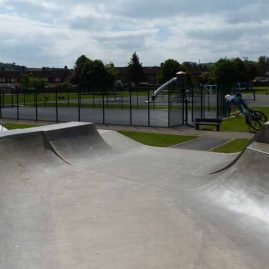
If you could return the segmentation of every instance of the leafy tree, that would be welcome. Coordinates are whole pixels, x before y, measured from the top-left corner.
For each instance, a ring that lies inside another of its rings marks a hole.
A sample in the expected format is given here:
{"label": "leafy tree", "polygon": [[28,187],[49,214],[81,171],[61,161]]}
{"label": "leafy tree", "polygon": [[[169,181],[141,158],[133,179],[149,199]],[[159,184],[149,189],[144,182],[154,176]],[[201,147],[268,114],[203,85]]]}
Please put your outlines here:
{"label": "leafy tree", "polygon": [[22,88],[26,88],[30,87],[31,79],[29,75],[27,74],[22,74],[20,78],[20,85]]}
{"label": "leafy tree", "polygon": [[38,77],[30,77],[30,84],[29,86],[34,88],[37,89],[43,89],[47,84],[47,80],[46,78]]}
{"label": "leafy tree", "polygon": [[84,55],[82,55],[76,60],[75,65],[75,75],[74,82],[80,86],[80,87],[84,87],[88,88],[90,87],[94,87],[98,89],[102,89],[105,87],[109,86],[113,86],[115,69],[113,64],[109,64],[105,66],[103,62],[100,60],[91,60]]}
{"label": "leafy tree", "polygon": [[264,76],[266,73],[267,72],[269,71],[269,57],[265,56],[261,56],[258,58],[258,62],[257,66],[258,72],[260,76]]}
{"label": "leafy tree", "polygon": [[242,81],[246,81],[250,80],[250,77],[248,77],[248,72],[246,62],[243,62],[240,58],[230,59],[225,58],[217,61],[210,70],[211,76],[216,83],[221,84],[231,85],[237,82]]}
{"label": "leafy tree", "polygon": [[128,80],[134,84],[136,87],[142,80],[143,82],[144,76],[142,64],[139,59],[139,58],[135,51],[132,55],[132,56],[129,63],[128,64]]}
{"label": "leafy tree", "polygon": [[97,87],[103,86],[104,80],[105,74],[106,76],[106,71],[103,63],[99,60],[94,60],[96,61],[87,61],[83,66],[82,72],[81,75],[81,81],[82,85],[86,87],[91,86],[99,86]]}
{"label": "leafy tree", "polygon": [[27,74],[22,74],[20,78],[20,87],[24,88],[28,88],[30,87],[38,89],[40,89],[44,88],[47,84],[47,79],[42,77],[34,77],[30,76]]}
{"label": "leafy tree", "polygon": [[159,73],[157,77],[158,83],[164,83],[174,77],[178,71],[185,71],[185,68],[181,65],[176,60],[172,59],[168,59],[163,63],[161,63],[161,68]]}
{"label": "leafy tree", "polygon": [[74,81],[76,84],[80,84],[82,79],[82,74],[84,67],[85,64],[91,62],[91,60],[84,55],[79,56],[75,63],[75,68],[74,66],[75,72]]}
{"label": "leafy tree", "polygon": [[66,89],[64,90],[68,89],[72,89],[73,87],[73,85],[67,80],[64,81],[64,82],[57,84],[57,87],[60,89]]}
{"label": "leafy tree", "polygon": [[246,81],[250,81],[254,79],[254,78],[258,76],[258,67],[257,63],[249,61],[245,61],[246,69],[246,77],[247,77]]}
{"label": "leafy tree", "polygon": [[105,66],[107,73],[107,86],[113,86],[114,84],[115,78],[117,74],[117,72],[113,63],[111,61],[110,63],[105,65]]}
{"label": "leafy tree", "polygon": [[260,56],[258,59],[258,63],[269,63],[269,57],[262,55],[264,56]]}
{"label": "leafy tree", "polygon": [[215,83],[214,79],[209,71],[205,72],[203,72],[200,77],[200,83],[205,84],[211,84]]}

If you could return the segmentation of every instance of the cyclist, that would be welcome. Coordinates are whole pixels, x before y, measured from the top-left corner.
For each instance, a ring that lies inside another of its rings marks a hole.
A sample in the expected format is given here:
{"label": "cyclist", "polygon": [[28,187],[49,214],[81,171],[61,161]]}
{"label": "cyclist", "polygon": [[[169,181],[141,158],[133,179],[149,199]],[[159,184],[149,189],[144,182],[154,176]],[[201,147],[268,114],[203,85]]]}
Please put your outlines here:
{"label": "cyclist", "polygon": [[250,110],[249,109],[242,97],[241,93],[236,93],[236,95],[231,95],[229,94],[225,95],[225,99],[228,106],[228,107],[229,114],[231,110],[230,105],[234,103],[239,110],[242,115],[246,112]]}

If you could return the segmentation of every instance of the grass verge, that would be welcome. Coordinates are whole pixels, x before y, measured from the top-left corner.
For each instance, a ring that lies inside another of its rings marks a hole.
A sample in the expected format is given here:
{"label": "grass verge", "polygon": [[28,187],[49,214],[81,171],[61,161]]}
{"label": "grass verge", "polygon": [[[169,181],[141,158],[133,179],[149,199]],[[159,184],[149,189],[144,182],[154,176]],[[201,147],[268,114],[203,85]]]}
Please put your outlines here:
{"label": "grass verge", "polygon": [[210,150],[214,152],[225,153],[233,153],[240,152],[245,149],[245,147],[249,144],[250,140],[248,139],[235,139],[231,141],[215,148],[212,150]]}
{"label": "grass verge", "polygon": [[[234,117],[223,120],[221,127],[221,130],[226,131],[243,132],[247,132],[249,131],[249,127],[248,126],[245,122],[245,117],[243,116],[238,116]],[[255,107],[252,109],[263,112],[268,118],[269,120],[269,107]]]}
{"label": "grass verge", "polygon": [[186,136],[174,135],[166,134],[148,133],[140,132],[124,131],[120,131],[118,132],[122,134],[143,144],[151,146],[166,147],[174,145],[191,140],[195,138],[197,137],[195,136]]}
{"label": "grass verge", "polygon": [[8,129],[8,130],[13,129],[20,129],[27,128],[36,127],[36,125],[25,124],[17,123],[4,123],[4,127]]}

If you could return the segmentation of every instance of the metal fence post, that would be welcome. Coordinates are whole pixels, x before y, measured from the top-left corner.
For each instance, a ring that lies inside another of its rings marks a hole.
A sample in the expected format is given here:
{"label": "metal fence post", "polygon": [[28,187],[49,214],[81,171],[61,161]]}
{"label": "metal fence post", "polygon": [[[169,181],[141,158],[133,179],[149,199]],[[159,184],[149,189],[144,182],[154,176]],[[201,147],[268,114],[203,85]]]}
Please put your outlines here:
{"label": "metal fence post", "polygon": [[192,85],[191,92],[191,106],[192,108],[191,109],[192,121],[194,121],[194,106],[193,108],[194,104],[194,100],[193,102],[194,96],[194,88]]}
{"label": "metal fence post", "polygon": [[201,114],[201,118],[203,118],[203,88],[204,87],[200,86],[200,99],[201,97],[200,102],[200,106],[201,104],[200,110]]}
{"label": "metal fence post", "polygon": [[11,97],[12,107],[14,107],[14,95],[13,97],[14,93],[13,88],[11,91]]}
{"label": "metal fence post", "polygon": [[78,88],[78,93],[77,91],[78,101],[78,119],[79,123],[81,119],[81,113],[80,115],[81,111],[80,109],[81,103],[81,91],[79,86]]}
{"label": "metal fence post", "polygon": [[16,106],[17,109],[17,120],[19,120],[19,97],[18,88],[16,88],[16,97],[17,105],[16,103],[17,107]]}
{"label": "metal fence post", "polygon": [[92,102],[94,108],[95,106],[95,89],[92,89],[92,100],[93,104]]}
{"label": "metal fence post", "polygon": [[168,88],[168,101],[167,99],[168,105],[167,103],[168,107],[168,126],[170,129],[171,123],[171,114],[170,116],[171,110],[171,105],[170,107],[171,99],[170,101],[171,97],[171,95],[170,97],[171,93],[169,87]]}
{"label": "metal fence post", "polygon": [[105,124],[105,105],[104,94],[105,94],[103,90],[102,93],[102,108],[103,116],[102,123]]}
{"label": "metal fence post", "polygon": [[2,90],[0,87],[0,117],[2,120]]}
{"label": "metal fence post", "polygon": [[188,99],[186,97],[185,99],[185,124],[188,125],[188,107],[189,107],[188,103]]}
{"label": "metal fence post", "polygon": [[58,123],[59,122],[58,113],[58,89],[56,86],[55,91],[55,103],[56,107],[55,105],[56,111],[55,110],[56,113],[56,122]]}
{"label": "metal fence post", "polygon": [[108,110],[109,98],[109,93],[107,89],[106,93],[104,89],[103,90],[106,94],[106,107]]}
{"label": "metal fence post", "polygon": [[38,121],[38,113],[37,98],[37,89],[34,89],[34,93],[35,105],[35,120]]}
{"label": "metal fence post", "polygon": [[25,102],[26,104],[25,97],[25,89],[23,89],[23,100],[24,106],[25,108]]}
{"label": "metal fence post", "polygon": [[148,112],[148,127],[150,127],[150,93],[149,95],[150,90],[148,87],[147,96],[148,97],[147,100],[148,100],[147,104]]}
{"label": "metal fence post", "polygon": [[47,104],[47,94],[45,88],[44,90],[44,94],[43,92],[44,96],[44,105],[46,108]]}
{"label": "metal fence post", "polygon": [[137,92],[136,97],[136,102],[137,100],[136,104],[137,103],[136,109],[140,108],[139,107],[139,95],[138,88],[136,88],[136,94]]}
{"label": "metal fence post", "polygon": [[68,97],[67,95],[68,100],[67,101],[68,103],[67,104],[69,109],[70,105],[70,88],[68,88]]}
{"label": "metal fence post", "polygon": [[130,115],[130,125],[132,125],[132,94],[131,87],[129,87],[129,101]]}
{"label": "metal fence post", "polygon": [[219,92],[220,88],[218,84],[217,87],[217,93],[216,96],[217,100],[216,104],[217,103],[216,113],[216,117],[218,120],[219,110]]}

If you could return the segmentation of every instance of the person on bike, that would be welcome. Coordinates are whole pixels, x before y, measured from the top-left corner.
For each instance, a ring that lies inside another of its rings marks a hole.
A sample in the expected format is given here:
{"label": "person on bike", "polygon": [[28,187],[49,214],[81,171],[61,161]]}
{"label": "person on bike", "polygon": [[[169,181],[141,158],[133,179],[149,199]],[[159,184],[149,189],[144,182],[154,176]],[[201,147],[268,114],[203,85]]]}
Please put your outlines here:
{"label": "person on bike", "polygon": [[231,110],[230,104],[235,104],[238,109],[239,109],[240,113],[240,114],[244,114],[245,112],[249,111],[249,109],[242,97],[241,93],[236,93],[236,95],[231,95],[229,94],[225,95],[225,99],[228,106],[228,110],[230,114]]}

